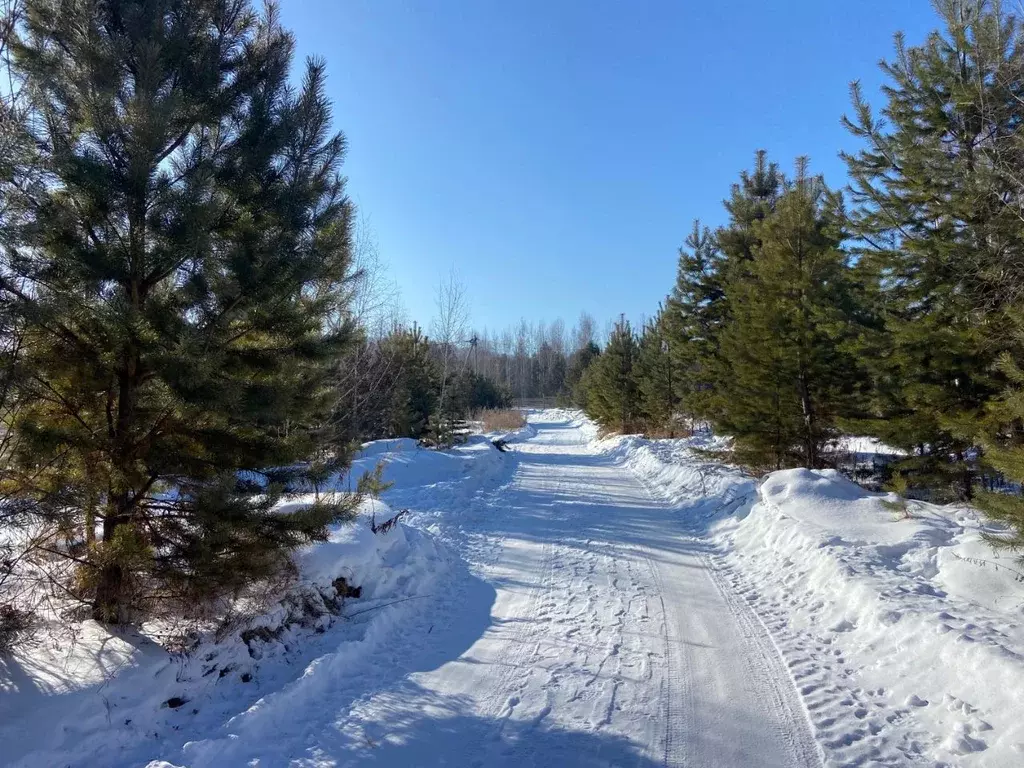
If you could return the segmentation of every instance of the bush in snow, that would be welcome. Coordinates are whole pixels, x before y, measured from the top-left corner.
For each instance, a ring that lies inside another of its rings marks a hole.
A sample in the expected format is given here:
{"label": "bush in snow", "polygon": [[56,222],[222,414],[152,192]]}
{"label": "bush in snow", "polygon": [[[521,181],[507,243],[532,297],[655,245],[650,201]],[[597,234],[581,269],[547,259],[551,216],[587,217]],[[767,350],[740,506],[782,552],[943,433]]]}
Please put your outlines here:
{"label": "bush in snow", "polygon": [[521,411],[510,409],[485,409],[478,414],[486,432],[509,432],[522,428],[527,423]]}
{"label": "bush in snow", "polygon": [[34,614],[30,611],[22,609],[10,604],[1,604],[0,609],[0,656],[8,654],[29,635],[32,630],[35,620]]}

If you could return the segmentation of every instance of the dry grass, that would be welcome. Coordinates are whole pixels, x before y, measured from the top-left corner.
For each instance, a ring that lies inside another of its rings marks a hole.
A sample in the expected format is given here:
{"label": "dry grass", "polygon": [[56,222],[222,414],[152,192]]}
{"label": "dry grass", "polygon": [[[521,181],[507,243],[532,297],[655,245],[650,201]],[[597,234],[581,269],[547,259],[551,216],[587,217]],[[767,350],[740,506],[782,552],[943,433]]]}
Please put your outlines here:
{"label": "dry grass", "polygon": [[511,409],[488,409],[480,412],[478,417],[483,426],[485,432],[513,431],[526,425],[526,419],[520,411]]}

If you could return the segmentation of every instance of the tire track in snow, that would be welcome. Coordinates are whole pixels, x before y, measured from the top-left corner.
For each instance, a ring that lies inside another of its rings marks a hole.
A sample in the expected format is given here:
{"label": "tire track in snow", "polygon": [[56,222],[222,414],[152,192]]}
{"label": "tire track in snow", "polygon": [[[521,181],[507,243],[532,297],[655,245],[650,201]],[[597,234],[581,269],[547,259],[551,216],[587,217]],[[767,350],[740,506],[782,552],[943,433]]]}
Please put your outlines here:
{"label": "tire track in snow", "polygon": [[[850,667],[842,652],[831,644],[831,639],[818,637],[790,625],[782,605],[763,596],[757,586],[749,582],[726,543],[712,540],[694,526],[690,534],[704,546],[701,556],[722,597],[735,607],[738,616],[747,615],[757,623],[756,636],[769,639],[772,647],[767,658],[778,660],[796,695],[795,700],[817,742],[818,763],[831,768],[857,768],[861,766],[898,766],[930,764],[921,753],[931,737],[919,728],[907,727],[907,720],[913,718],[912,706],[895,707],[883,688],[869,689],[856,686],[857,670]],[[773,661],[775,679],[783,679],[778,664]],[[642,477],[638,477],[652,496],[658,495]],[[693,499],[702,498],[697,491]],[[711,518],[702,517],[700,523]]]}
{"label": "tire track in snow", "polygon": [[[587,597],[595,618],[591,628],[602,625],[605,634],[624,633],[608,606],[593,598],[600,577],[611,592],[640,596],[645,581],[656,596],[658,613],[656,657],[648,646],[643,657],[660,661],[659,674],[646,684],[655,692],[631,689],[621,677],[621,647],[610,648],[595,666],[592,652],[572,664],[590,670],[594,680],[605,676],[614,657],[612,680],[602,688],[606,715],[596,721],[597,728],[620,727],[639,739],[641,749],[664,765],[711,766],[775,765],[784,768],[821,766],[820,756],[796,688],[770,636],[745,603],[738,602],[715,577],[713,565],[701,552],[708,545],[693,536],[688,541],[665,505],[632,473],[577,442],[554,443],[547,477],[535,467],[531,481],[523,485],[537,495],[566,496],[574,499],[560,530],[554,528],[547,534],[568,536],[557,545],[555,558],[574,563],[577,576],[584,564],[590,565],[578,592]],[[660,722],[641,727],[641,703],[656,704]],[[644,579],[627,565],[628,579],[618,584],[616,563],[642,563]],[[596,648],[600,645],[600,628],[590,634]],[[606,554],[595,560],[595,540]],[[564,599],[568,609],[578,600],[571,594]],[[543,426],[538,435],[541,444],[545,438]],[[615,723],[617,708],[624,711]]]}
{"label": "tire track in snow", "polygon": [[[663,587],[658,569],[646,552],[644,560],[658,589],[658,599],[661,611],[661,620],[660,625],[664,648],[663,657],[665,668],[665,677],[660,685],[665,728],[662,764],[668,768],[685,765],[680,755],[682,751],[676,744],[676,734],[684,731],[686,723],[693,722],[694,702],[689,680],[683,672],[683,666],[680,643],[670,631],[668,614],[663,597]],[[681,705],[674,704],[677,694],[681,699]]]}
{"label": "tire track in snow", "polygon": [[[541,705],[539,720],[550,716],[556,720],[552,727],[574,727],[597,733],[608,731],[613,739],[638,728],[652,730],[649,693],[655,668],[645,632],[649,632],[654,620],[648,595],[651,588],[649,569],[637,568],[636,552],[625,552],[603,532],[590,529],[595,518],[570,470],[550,472],[542,456],[536,457],[522,486],[528,490],[539,507],[547,509],[544,528],[532,532],[555,541],[551,561],[554,580],[549,598],[543,604],[536,629],[540,638],[530,664],[534,671],[524,690],[523,707],[530,701],[534,711]],[[536,453],[581,454],[587,450],[576,431],[574,443],[561,444],[567,451],[540,444],[531,447]],[[636,748],[646,752],[648,739],[641,739]],[[534,724],[524,709],[522,720]]]}
{"label": "tire track in snow", "polygon": [[720,547],[711,556],[714,568],[757,617],[774,641],[799,692],[816,737],[824,752],[824,762],[827,767],[856,768],[863,766],[898,766],[932,764],[923,756],[924,746],[934,738],[919,728],[908,727],[906,722],[913,717],[911,706],[896,707],[886,698],[884,688],[866,689],[855,685],[857,670],[849,666],[840,648],[834,647],[831,638],[823,638],[790,626],[782,606],[763,595],[727,557],[727,553]]}
{"label": "tire track in snow", "polygon": [[[727,610],[727,615],[737,627],[741,640],[739,647],[745,651],[733,661],[742,666],[758,700],[768,702],[773,717],[769,720],[775,740],[786,748],[778,766],[816,768],[822,767],[822,754],[812,735],[812,724],[799,692],[770,633],[750,607],[729,589],[718,576],[716,567],[706,553],[710,543],[691,532],[677,531],[676,535],[692,544],[693,555]],[[666,704],[670,729],[666,736],[665,765],[696,766],[711,765],[716,758],[699,739],[675,738],[674,729],[692,730],[692,724],[698,721],[700,704],[690,674],[672,674],[671,655],[666,654],[670,685],[682,689],[683,711],[672,717],[671,702]],[[667,509],[665,504],[642,478],[629,472],[651,505]],[[670,633],[666,636],[670,651],[695,647],[680,637],[672,638]],[[659,586],[663,583],[658,566],[652,559],[651,547],[645,545],[647,559],[657,575]],[[698,653],[681,653],[686,660],[678,663],[684,666],[698,664]],[[666,514],[662,524],[667,529],[674,527],[674,518]],[[768,765],[771,758],[762,754],[763,764]],[[661,588],[663,610],[665,591]]]}
{"label": "tire track in snow", "polygon": [[701,558],[712,581],[757,657],[757,663],[749,656],[743,659],[750,675],[758,680],[758,688],[770,695],[773,709],[784,714],[785,721],[794,724],[802,720],[806,728],[783,730],[780,734],[789,745],[797,760],[797,765],[822,766],[823,754],[811,736],[813,724],[799,689],[771,633],[747,602],[734,592],[730,585],[722,580],[715,565],[707,555],[702,553]]}

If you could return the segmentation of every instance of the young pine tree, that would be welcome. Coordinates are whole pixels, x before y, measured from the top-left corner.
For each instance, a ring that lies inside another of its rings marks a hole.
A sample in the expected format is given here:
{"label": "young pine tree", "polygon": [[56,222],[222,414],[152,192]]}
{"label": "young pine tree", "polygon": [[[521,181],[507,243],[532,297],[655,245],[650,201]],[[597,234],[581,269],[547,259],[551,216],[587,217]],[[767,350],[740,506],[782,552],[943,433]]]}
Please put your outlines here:
{"label": "young pine tree", "polygon": [[717,426],[736,439],[738,454],[751,464],[767,468],[800,465],[819,468],[823,463],[822,447],[835,435],[835,423],[858,394],[858,371],[849,349],[852,312],[846,255],[841,249],[843,217],[840,198],[827,190],[820,179],[806,176],[805,162],[800,162],[796,181],[780,196],[773,211],[753,226],[756,242],[743,274],[734,276],[726,287],[731,317],[722,334],[721,357],[731,376],[721,382],[722,407]]}
{"label": "young pine tree", "polygon": [[392,395],[388,408],[387,422],[389,426],[388,436],[420,439],[428,433],[432,417],[436,412],[439,400],[440,374],[428,340],[422,333],[419,327],[414,324],[411,329],[402,329],[393,333],[382,342],[395,367]]}
{"label": "young pine tree", "polygon": [[729,199],[724,204],[729,216],[729,223],[716,231],[714,242],[720,254],[721,265],[717,269],[722,275],[722,280],[726,281],[743,276],[754,259],[760,242],[757,225],[773,212],[780,197],[785,190],[785,180],[776,163],[768,161],[766,150],[757,150],[755,157],[755,165],[752,171],[742,171],[739,183],[733,185]]}
{"label": "young pine tree", "polygon": [[[1000,360],[1000,366],[1010,383],[1000,397],[989,402],[982,425],[984,430],[980,439],[990,464],[1012,482],[1024,485],[1024,372],[1017,360],[1007,354]],[[1024,562],[1024,497],[1020,493],[980,492],[974,502],[991,518],[1008,525],[1009,535],[989,536],[990,543],[1017,553]],[[1024,319],[1018,315],[1018,321],[1024,323]]]}
{"label": "young pine tree", "polygon": [[0,274],[0,292],[18,308],[27,336],[20,377],[33,402],[11,426],[20,436],[22,491],[66,531],[66,552],[81,564],[78,587],[99,621],[128,621],[156,594],[172,593],[186,600],[220,593],[276,571],[292,546],[325,536],[327,525],[350,514],[348,505],[325,502],[288,514],[272,510],[284,488],[304,485],[294,469],[269,471],[270,485],[239,483],[239,471],[291,466],[319,452],[330,403],[330,367],[348,345],[349,327],[325,331],[344,308],[344,284],[349,275],[351,210],[339,172],[345,141],[331,130],[331,110],[324,94],[324,64],[310,61],[300,86],[289,83],[294,44],[271,5],[262,16],[245,0],[156,0],[152,2],[25,0],[26,14],[12,46],[15,72],[24,82],[31,113],[24,123],[36,150],[31,162],[48,181],[19,202],[25,212]]}
{"label": "young pine tree", "polygon": [[862,151],[846,155],[856,207],[851,216],[851,232],[864,246],[858,251],[863,270],[872,273],[883,330],[867,337],[863,357],[871,363],[876,395],[872,419],[862,422],[862,429],[910,453],[911,482],[966,499],[972,497],[974,430],[986,402],[1003,388],[994,364],[1010,336],[1001,308],[1015,301],[1022,279],[1020,207],[1005,202],[1019,199],[1019,187],[988,158],[987,148],[1000,147],[1019,130],[1024,81],[1013,73],[1019,69],[1018,30],[1012,19],[987,0],[942,0],[936,4],[946,30],[933,32],[920,47],[907,47],[901,35],[896,38],[896,59],[881,66],[889,79],[882,119],[877,119],[855,83],[852,87],[854,115],[844,123],[866,146]]}
{"label": "young pine tree", "polygon": [[721,272],[722,257],[714,237],[708,228],[695,221],[692,231],[679,251],[676,283],[661,318],[663,331],[672,366],[673,386],[677,400],[688,414],[696,418],[705,419],[711,417],[715,378],[718,370],[719,337],[725,314],[723,276]]}
{"label": "young pine tree", "polygon": [[640,401],[639,408],[647,432],[665,432],[674,438],[677,426],[675,421],[679,405],[674,378],[674,369],[670,334],[666,333],[667,317],[665,309],[659,309],[658,315],[645,325],[636,349],[635,376]]}
{"label": "young pine tree", "polygon": [[[695,401],[700,416],[719,427],[725,410],[733,405],[727,394],[734,373],[721,352],[721,334],[732,321],[734,291],[730,294],[729,285],[749,279],[760,243],[758,224],[772,214],[785,188],[785,180],[776,163],[768,161],[766,150],[758,150],[755,155],[754,169],[741,172],[740,181],[732,186],[730,197],[723,203],[730,218],[728,224],[717,229],[711,242],[702,236],[701,243],[702,260],[707,263],[706,292],[702,314],[708,335],[698,348],[701,379],[698,383],[699,394]],[[680,268],[692,266],[681,261]]]}
{"label": "young pine tree", "polygon": [[620,317],[613,330],[603,353],[592,362],[585,375],[588,414],[604,427],[626,433],[635,429],[640,413],[640,397],[637,387],[634,368],[637,356],[637,341],[629,322]]}
{"label": "young pine tree", "polygon": [[583,346],[574,352],[569,358],[564,380],[562,400],[567,404],[576,407],[585,409],[587,404],[585,375],[591,365],[600,355],[600,349],[594,341],[587,341]]}

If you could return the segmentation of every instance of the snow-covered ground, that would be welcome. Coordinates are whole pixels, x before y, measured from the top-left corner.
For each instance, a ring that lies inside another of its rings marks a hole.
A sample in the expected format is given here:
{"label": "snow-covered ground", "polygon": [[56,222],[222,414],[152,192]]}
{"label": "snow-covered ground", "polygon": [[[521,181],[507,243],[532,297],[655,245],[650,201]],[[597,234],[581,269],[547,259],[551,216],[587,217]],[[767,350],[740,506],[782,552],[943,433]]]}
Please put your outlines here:
{"label": "snow-covered ground", "polygon": [[[444,453],[420,448],[411,439],[367,443],[348,476],[354,478],[384,462],[384,480],[395,483],[384,500],[366,501],[356,522],[332,529],[329,541],[297,552],[299,581],[283,599],[269,598],[269,605],[239,606],[242,615],[219,631],[206,633],[201,644],[187,653],[169,653],[142,632],[109,630],[89,620],[70,627],[47,627],[39,640],[0,660],[0,766],[138,766],[169,754],[187,763],[182,751],[188,742],[231,731],[228,722],[255,728],[263,717],[294,718],[294,727],[304,728],[305,711],[315,706],[324,686],[338,686],[351,677],[347,695],[354,698],[370,680],[390,639],[464,578],[466,566],[448,545],[465,540],[459,530],[463,517],[472,514],[479,491],[500,486],[512,473],[512,460],[492,447],[489,437],[475,436],[465,445]],[[274,747],[259,741],[255,749],[267,765],[287,764],[291,742]],[[386,534],[373,535],[369,521],[383,522],[403,508],[411,513]],[[339,576],[362,593],[344,600],[334,585]],[[533,434],[528,427],[506,438],[514,441]]]}
{"label": "snow-covered ground", "polygon": [[[980,536],[987,526],[974,509],[957,505],[941,506],[911,501],[906,516],[881,504],[896,496],[866,492],[834,471],[798,469],[776,472],[757,482],[730,468],[704,460],[690,450],[693,441],[619,437],[603,444],[609,455],[645,479],[708,544],[710,564],[729,591],[750,606],[778,649],[802,698],[827,765],[905,765],[1024,766],[1024,569],[1011,557],[995,554]],[[704,437],[694,447],[707,447]]]}
{"label": "snow-covered ground", "polygon": [[[137,634],[114,635],[89,622],[76,628],[75,642],[39,643],[0,663],[0,764],[91,766],[431,766],[800,766],[907,765],[1024,766],[1024,608],[1024,585],[1009,559],[998,560],[979,539],[982,525],[974,511],[913,503],[910,519],[898,519],[880,500],[832,473],[790,470],[756,481],[691,450],[719,445],[711,438],[651,441],[629,436],[600,441],[592,424],[571,411],[537,411],[505,455],[480,438],[449,452],[426,451],[405,440],[368,444],[354,475],[383,461],[394,486],[355,524],[337,528],[330,541],[298,553],[300,580],[286,598],[206,639],[189,655],[174,656]],[[367,516],[382,520],[401,508],[411,513],[387,536],[369,532]],[[340,576],[363,593],[340,601],[334,581]]]}

